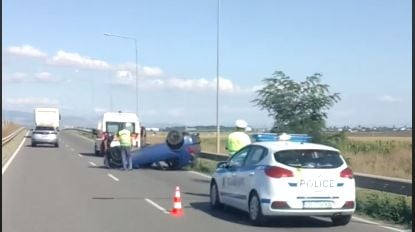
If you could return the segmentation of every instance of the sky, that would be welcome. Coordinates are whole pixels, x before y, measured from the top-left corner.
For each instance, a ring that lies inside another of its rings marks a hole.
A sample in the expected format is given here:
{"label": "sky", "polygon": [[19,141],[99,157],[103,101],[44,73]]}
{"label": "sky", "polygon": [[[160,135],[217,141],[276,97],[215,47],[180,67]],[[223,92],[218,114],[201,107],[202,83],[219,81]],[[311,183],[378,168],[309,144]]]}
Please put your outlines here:
{"label": "sky", "polygon": [[[236,119],[245,119],[251,127],[270,127],[273,123],[272,117],[251,102],[258,97],[255,91],[261,88],[263,79],[271,77],[275,71],[282,71],[299,83],[315,73],[322,73],[321,82],[329,85],[330,92],[340,92],[341,101],[328,110],[327,126],[412,126],[412,2],[408,0],[255,0],[219,0],[219,28],[217,21],[217,0],[134,0],[101,1],[68,0],[56,1],[2,0],[2,109],[32,112],[34,107],[59,107],[63,116],[68,115],[89,118],[99,115],[106,111],[138,112],[142,123],[174,123],[188,125],[216,125],[217,106],[221,125],[232,126]],[[219,71],[219,105],[216,104],[217,84],[217,67]],[[104,35],[104,33],[126,36],[131,39]]]}

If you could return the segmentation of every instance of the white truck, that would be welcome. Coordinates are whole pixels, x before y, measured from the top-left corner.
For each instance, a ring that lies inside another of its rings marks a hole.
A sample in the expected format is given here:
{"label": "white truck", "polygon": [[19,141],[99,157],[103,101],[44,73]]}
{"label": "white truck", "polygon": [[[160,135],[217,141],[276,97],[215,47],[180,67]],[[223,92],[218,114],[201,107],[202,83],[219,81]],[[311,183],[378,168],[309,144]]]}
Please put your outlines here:
{"label": "white truck", "polygon": [[128,113],[119,111],[117,112],[105,112],[102,117],[98,122],[97,129],[93,131],[95,138],[95,155],[103,155],[103,142],[104,134],[102,133],[107,133],[111,135],[115,135],[121,128],[124,124],[126,127],[126,129],[130,131],[133,142],[133,148],[140,148],[141,126],[137,114],[133,113]]}
{"label": "white truck", "polygon": [[61,116],[58,108],[35,108],[34,111],[35,125],[36,127],[41,126],[51,126],[55,128],[57,130],[59,130],[59,123],[61,119]]}

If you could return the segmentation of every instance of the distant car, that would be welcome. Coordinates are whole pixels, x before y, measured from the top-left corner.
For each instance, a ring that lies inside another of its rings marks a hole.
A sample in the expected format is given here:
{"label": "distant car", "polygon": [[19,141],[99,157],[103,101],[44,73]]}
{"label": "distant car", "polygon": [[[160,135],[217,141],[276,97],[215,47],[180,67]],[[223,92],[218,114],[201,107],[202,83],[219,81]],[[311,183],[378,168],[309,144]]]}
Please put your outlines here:
{"label": "distant car", "polygon": [[38,145],[39,144],[51,144],[55,146],[55,147],[59,147],[59,139],[58,132],[54,127],[50,126],[38,126],[32,131],[31,142],[32,146],[34,147]]}
{"label": "distant car", "polygon": [[[227,161],[218,163],[217,168],[212,177],[210,185],[210,203],[213,208],[218,208],[223,204],[231,206],[247,212],[253,225],[260,225],[264,223],[266,218],[274,216],[330,216],[334,225],[344,225],[348,224],[355,209],[355,181],[351,170],[338,150],[328,146],[311,143],[306,140],[302,140],[300,136],[292,136],[284,134],[271,141],[255,142],[246,146],[237,152]],[[255,138],[261,138],[260,134]],[[264,135],[269,137],[270,133]]]}

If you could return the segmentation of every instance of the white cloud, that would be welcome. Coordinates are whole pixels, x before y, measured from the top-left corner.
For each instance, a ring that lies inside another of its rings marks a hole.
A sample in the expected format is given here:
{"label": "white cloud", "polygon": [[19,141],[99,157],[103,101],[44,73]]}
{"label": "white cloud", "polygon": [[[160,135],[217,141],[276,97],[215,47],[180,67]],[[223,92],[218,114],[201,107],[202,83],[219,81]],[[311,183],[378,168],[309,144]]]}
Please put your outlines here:
{"label": "white cloud", "polygon": [[99,113],[107,112],[108,110],[108,109],[100,107],[95,107],[94,110],[94,112]]}
{"label": "white cloud", "polygon": [[400,102],[401,100],[401,99],[393,97],[388,95],[385,95],[381,97],[380,100],[380,101],[385,102],[393,103],[396,102]]}
{"label": "white cloud", "polygon": [[21,83],[27,81],[31,80],[30,79],[26,73],[16,72],[8,76],[4,76],[3,80],[6,82],[15,83]]}
{"label": "white cloud", "polygon": [[[216,90],[217,88],[217,78],[215,78],[211,80],[207,80],[203,78],[199,79],[188,79],[172,78],[167,80],[167,86],[173,88],[190,91]],[[228,93],[237,92],[241,90],[239,86],[233,84],[231,80],[220,77],[219,80],[219,91]]]}
{"label": "white cloud", "polygon": [[27,82],[25,83],[32,82],[57,82],[61,81],[61,79],[53,76],[51,73],[47,72],[41,72],[34,74],[34,78],[33,76],[26,73],[16,72],[11,75],[5,77],[2,79],[6,82],[15,83],[22,83]]}
{"label": "white cloud", "polygon": [[56,77],[52,76],[52,74],[48,72],[41,72],[36,74],[35,73],[35,77],[37,81],[46,82],[58,82],[62,80]]}
{"label": "white cloud", "polygon": [[38,98],[35,97],[31,98],[10,98],[6,99],[5,103],[12,105],[58,105],[59,103],[56,99],[52,99],[44,97],[42,98]]}
{"label": "white cloud", "polygon": [[145,66],[141,68],[141,71],[139,68],[139,74],[141,74],[145,76],[152,77],[158,77],[163,75],[163,71],[158,67],[151,67]]}
{"label": "white cloud", "polygon": [[76,53],[71,53],[60,50],[61,51],[58,51],[56,55],[52,57],[52,59],[48,61],[49,64],[73,67],[77,69],[84,69],[103,70],[107,70],[111,69],[111,65],[104,61],[90,58],[89,57],[81,56],[80,54]]}
{"label": "white cloud", "polygon": [[186,113],[185,109],[181,108],[177,108],[173,109],[169,109],[167,112],[167,115],[172,117],[175,118],[181,118],[185,116],[186,114]]}
{"label": "white cloud", "polygon": [[10,54],[21,56],[31,57],[36,58],[43,58],[47,57],[47,54],[29,45],[24,45],[20,46],[12,46],[7,49],[7,52]]}
{"label": "white cloud", "polygon": [[[139,78],[158,77],[162,76],[164,73],[162,69],[158,67],[144,66],[140,66],[140,64],[137,68],[138,70],[138,74]],[[125,71],[131,73],[131,75],[135,77],[136,69],[136,65],[132,63],[124,63],[126,64],[117,65],[119,66],[115,68],[120,71]]]}

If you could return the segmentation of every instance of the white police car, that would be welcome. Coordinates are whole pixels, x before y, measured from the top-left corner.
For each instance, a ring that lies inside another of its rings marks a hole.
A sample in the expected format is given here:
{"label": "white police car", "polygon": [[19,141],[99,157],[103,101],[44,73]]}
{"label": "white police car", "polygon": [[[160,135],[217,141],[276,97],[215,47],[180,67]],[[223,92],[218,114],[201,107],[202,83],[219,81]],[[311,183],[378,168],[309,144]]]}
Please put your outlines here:
{"label": "white police car", "polygon": [[246,146],[237,152],[227,161],[218,163],[217,169],[211,179],[210,192],[210,203],[212,207],[217,208],[224,204],[240,209],[249,213],[249,218],[254,225],[262,225],[266,217],[283,215],[288,216],[330,216],[334,225],[344,225],[348,224],[355,209],[355,182],[352,171],[348,166],[338,150],[332,147],[307,142],[311,137],[300,135],[291,135],[283,134],[279,136],[275,134],[257,134],[254,138],[256,142]]}

